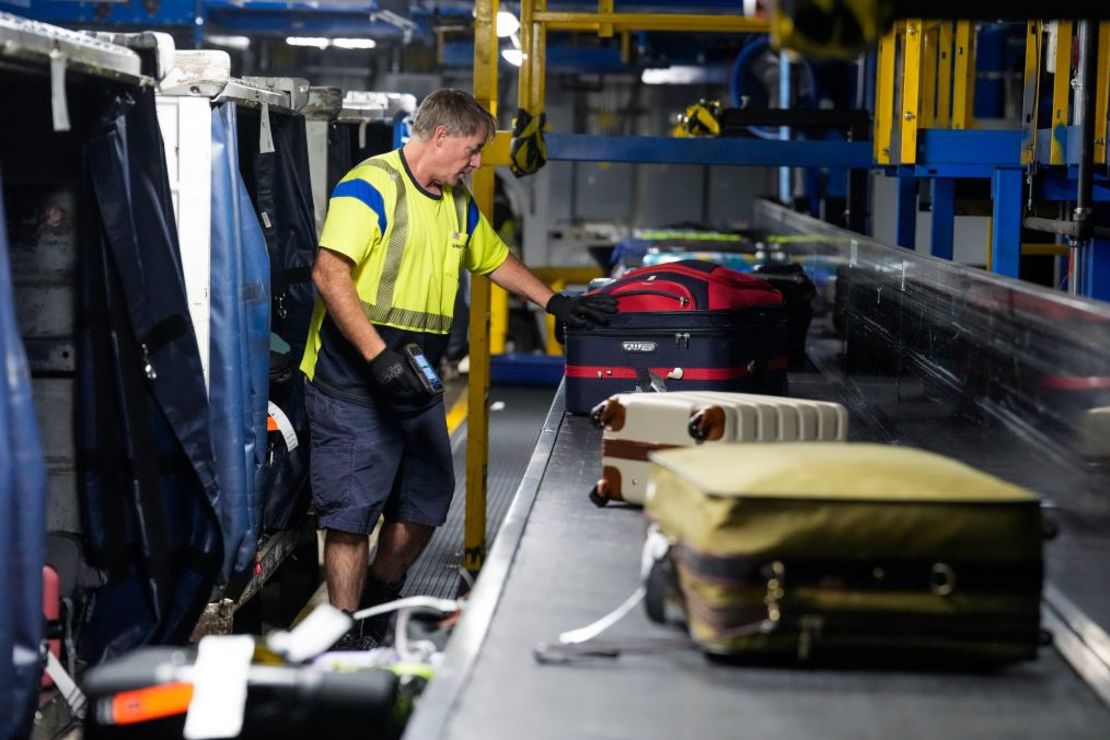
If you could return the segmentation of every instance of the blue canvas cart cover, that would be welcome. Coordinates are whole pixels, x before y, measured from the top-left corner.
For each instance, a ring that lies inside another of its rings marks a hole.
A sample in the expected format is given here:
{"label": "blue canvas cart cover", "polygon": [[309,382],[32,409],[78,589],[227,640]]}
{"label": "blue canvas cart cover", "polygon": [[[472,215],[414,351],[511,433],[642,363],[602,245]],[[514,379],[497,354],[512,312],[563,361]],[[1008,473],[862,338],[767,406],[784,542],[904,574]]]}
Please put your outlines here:
{"label": "blue canvas cart cover", "polygon": [[219,505],[225,545],[223,575],[226,579],[249,568],[254,562],[261,525],[261,496],[258,479],[266,457],[267,434],[266,427],[269,376],[270,328],[269,258],[262,230],[239,171],[235,103],[225,103],[212,110],[211,345],[209,387],[213,442],[217,450],[227,451],[216,459],[221,495]]}
{"label": "blue canvas cart cover", "polygon": [[29,736],[37,700],[40,675],[39,646],[42,634],[42,572],[44,560],[46,473],[38,428],[33,409],[28,365],[16,320],[3,203],[0,199],[0,557],[0,733],[0,738]]}
{"label": "blue canvas cart cover", "polygon": [[190,322],[163,147],[152,90],[109,92],[102,119],[86,146],[87,178],[84,182],[80,305],[81,325],[78,353],[80,489],[90,561],[108,572],[108,582],[94,593],[78,647],[83,659],[96,662],[146,642],[182,642],[187,638],[208,599],[222,560],[222,537],[215,511],[218,496],[206,394],[199,353]]}

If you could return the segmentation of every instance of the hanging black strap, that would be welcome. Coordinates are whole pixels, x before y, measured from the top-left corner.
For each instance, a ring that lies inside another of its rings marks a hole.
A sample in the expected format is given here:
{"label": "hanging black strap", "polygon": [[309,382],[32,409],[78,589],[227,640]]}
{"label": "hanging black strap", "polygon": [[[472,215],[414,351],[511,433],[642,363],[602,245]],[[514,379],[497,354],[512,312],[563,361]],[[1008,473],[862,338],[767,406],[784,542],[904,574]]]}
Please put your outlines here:
{"label": "hanging black strap", "polygon": [[192,331],[191,323],[186,317],[180,314],[174,314],[155,324],[139,342],[148,354],[153,354],[167,344]]}
{"label": "hanging black strap", "polygon": [[[157,621],[163,619],[173,598],[170,560],[167,554],[169,537],[158,465],[158,451],[155,446],[150,415],[152,408],[145,369],[149,366],[149,347],[145,357],[141,356],[138,344],[132,333],[125,306],[112,306],[117,301],[122,301],[122,287],[110,253],[106,253],[103,262],[103,276],[107,291],[110,338],[115,361],[114,378],[120,406],[118,422],[122,428],[123,448],[128,458],[129,488],[135,513],[136,535],[143,554],[142,561]],[[164,340],[172,333],[173,325],[169,322],[160,322],[148,335],[148,340]]]}

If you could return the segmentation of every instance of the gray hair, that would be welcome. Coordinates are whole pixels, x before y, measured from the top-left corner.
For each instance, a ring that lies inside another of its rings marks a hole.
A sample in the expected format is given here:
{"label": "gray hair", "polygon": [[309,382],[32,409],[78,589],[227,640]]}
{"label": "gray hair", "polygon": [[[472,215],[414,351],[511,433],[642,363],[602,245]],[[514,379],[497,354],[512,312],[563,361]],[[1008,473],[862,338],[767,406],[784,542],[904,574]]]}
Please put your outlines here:
{"label": "gray hair", "polygon": [[412,131],[418,138],[425,139],[430,137],[438,126],[445,126],[449,135],[458,136],[470,136],[478,132],[479,128],[485,128],[487,142],[493,138],[497,127],[495,118],[470,94],[459,90],[445,88],[434,91],[424,98],[415,115],[411,125]]}

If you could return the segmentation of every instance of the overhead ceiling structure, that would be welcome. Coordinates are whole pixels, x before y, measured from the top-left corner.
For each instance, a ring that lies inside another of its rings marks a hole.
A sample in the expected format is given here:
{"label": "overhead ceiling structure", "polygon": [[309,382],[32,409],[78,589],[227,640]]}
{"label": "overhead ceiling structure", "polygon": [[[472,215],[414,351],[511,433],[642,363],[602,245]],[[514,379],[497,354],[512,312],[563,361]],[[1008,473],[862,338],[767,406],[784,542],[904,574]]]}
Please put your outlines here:
{"label": "overhead ceiling structure", "polygon": [[[15,13],[58,25],[135,29],[171,28],[179,35],[191,33],[197,46],[214,43],[235,48],[235,40],[244,47],[258,38],[292,38],[297,45],[359,49],[410,44],[437,46],[439,61],[446,66],[469,67],[473,58],[472,30],[473,0],[122,0],[107,2],[60,0],[30,0],[26,7],[12,7]],[[735,55],[734,38],[714,41],[708,33],[704,43],[677,43],[665,34],[638,33],[626,40],[622,54],[621,39],[599,41],[595,34],[551,34],[550,70],[609,73],[670,64],[702,64],[719,62]],[[628,0],[614,0],[614,12],[625,14],[641,13],[736,14],[755,2],[743,3],[736,0]],[[597,12],[599,3],[579,0],[548,0],[550,12]],[[508,24],[519,26],[519,2],[501,2],[505,22],[504,45],[509,49],[514,32]]]}

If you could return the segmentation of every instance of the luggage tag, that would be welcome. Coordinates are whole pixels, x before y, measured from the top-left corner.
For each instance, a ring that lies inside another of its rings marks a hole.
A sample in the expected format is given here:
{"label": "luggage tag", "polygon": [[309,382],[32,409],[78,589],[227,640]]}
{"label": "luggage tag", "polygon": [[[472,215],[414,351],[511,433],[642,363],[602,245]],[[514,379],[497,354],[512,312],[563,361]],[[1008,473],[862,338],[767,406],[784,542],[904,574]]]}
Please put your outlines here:
{"label": "luggage tag", "polygon": [[242,730],[247,696],[248,675],[255,647],[253,637],[245,636],[206,636],[199,642],[197,658],[191,673],[191,681],[195,690],[185,720],[183,736],[186,740],[207,740],[211,738],[237,737]]}
{"label": "luggage tag", "polygon": [[260,153],[272,153],[276,151],[272,135],[270,112],[268,103],[262,103],[261,107],[260,122],[259,149]]}
{"label": "luggage tag", "polygon": [[349,615],[334,607],[325,604],[317,607],[291,631],[277,631],[267,636],[266,643],[268,648],[291,663],[300,663],[322,654],[351,628],[353,621]]}
{"label": "luggage tag", "polygon": [[65,83],[67,64],[67,58],[59,49],[53,49],[50,53],[51,101],[53,126],[55,132],[67,132],[71,129]]}

